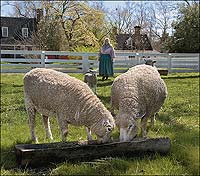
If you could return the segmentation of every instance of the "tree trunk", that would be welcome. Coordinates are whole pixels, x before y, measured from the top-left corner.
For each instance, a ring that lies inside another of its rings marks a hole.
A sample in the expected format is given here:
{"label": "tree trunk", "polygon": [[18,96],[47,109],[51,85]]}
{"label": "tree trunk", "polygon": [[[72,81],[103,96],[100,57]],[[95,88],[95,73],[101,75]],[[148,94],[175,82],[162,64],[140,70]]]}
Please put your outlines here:
{"label": "tree trunk", "polygon": [[80,142],[70,142],[39,144],[19,144],[15,146],[16,157],[18,166],[25,167],[29,166],[36,167],[40,167],[63,161],[88,161],[94,159],[106,157],[118,157],[122,156],[129,157],[133,157],[139,154],[155,153],[156,152],[162,154],[167,154],[170,149],[170,138],[153,138],[151,139],[137,139],[133,141],[129,142],[114,142],[110,143],[98,144],[96,140],[91,143],[86,142],[88,141]]}

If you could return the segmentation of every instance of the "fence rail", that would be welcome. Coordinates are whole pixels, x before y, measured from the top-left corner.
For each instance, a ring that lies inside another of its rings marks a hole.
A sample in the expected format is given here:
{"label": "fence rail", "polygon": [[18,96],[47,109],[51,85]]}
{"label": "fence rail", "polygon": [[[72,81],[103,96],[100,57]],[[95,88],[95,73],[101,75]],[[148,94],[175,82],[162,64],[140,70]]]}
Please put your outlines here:
{"label": "fence rail", "polygon": [[[98,69],[98,53],[75,52],[53,51],[38,51],[16,50],[1,50],[1,73],[25,73],[36,67],[47,68],[51,68],[67,73],[82,73],[86,72],[89,68]],[[125,72],[129,68],[136,65],[144,63],[144,58],[151,58],[156,61],[156,67],[159,69],[165,69],[171,72],[199,72],[200,64],[199,57],[199,53],[144,53],[122,52],[116,52],[116,57],[114,60],[114,73],[120,73]],[[65,56],[71,59],[57,59],[56,56]],[[17,58],[13,58],[14,55]]]}

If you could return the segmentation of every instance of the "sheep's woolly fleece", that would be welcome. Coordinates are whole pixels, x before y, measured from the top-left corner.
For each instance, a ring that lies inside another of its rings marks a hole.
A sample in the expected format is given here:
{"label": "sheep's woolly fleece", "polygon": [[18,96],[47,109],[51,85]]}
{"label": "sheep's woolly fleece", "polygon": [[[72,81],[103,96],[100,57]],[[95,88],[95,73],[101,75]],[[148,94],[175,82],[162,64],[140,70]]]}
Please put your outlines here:
{"label": "sheep's woolly fleece", "polygon": [[87,127],[90,127],[96,123],[103,119],[109,120],[109,121],[113,126],[114,121],[111,113],[107,110],[103,104],[99,99],[92,91],[87,84],[82,81],[63,73],[55,71],[50,69],[37,68],[32,70],[24,76],[24,82],[25,104],[27,109],[30,109],[34,107],[37,111],[46,116],[60,116],[70,124],[79,126],[83,125]]}
{"label": "sheep's woolly fleece", "polygon": [[148,114],[152,115],[159,111],[164,102],[167,95],[167,88],[164,82],[161,78],[159,73],[156,68],[148,65],[143,64],[132,67],[126,73],[122,74],[115,79],[112,85],[111,96],[111,105],[112,107],[120,110],[120,113],[129,113],[133,117],[140,117],[144,115],[144,114]]}

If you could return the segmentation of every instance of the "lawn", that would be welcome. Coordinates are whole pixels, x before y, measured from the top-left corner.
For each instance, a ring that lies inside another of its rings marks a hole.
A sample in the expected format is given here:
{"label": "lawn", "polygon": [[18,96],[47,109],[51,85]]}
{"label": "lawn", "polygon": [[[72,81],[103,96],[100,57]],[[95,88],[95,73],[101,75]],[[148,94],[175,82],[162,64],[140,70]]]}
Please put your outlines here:
{"label": "lawn", "polygon": [[[15,144],[30,143],[29,127],[27,121],[27,116],[24,105],[23,92],[23,74],[1,74],[1,175],[87,175],[199,175],[199,73],[184,73],[174,74],[176,73],[166,76],[162,76],[167,85],[168,91],[168,96],[162,109],[159,113],[159,119],[157,119],[154,127],[149,130],[149,137],[161,137],[168,136],[171,140],[172,145],[170,153],[166,156],[162,156],[158,154],[152,155],[139,156],[130,158],[120,157],[122,158],[103,158],[89,162],[71,163],[67,162],[56,164],[52,167],[39,170],[31,169],[21,169],[16,167],[14,148]],[[109,80],[102,82],[99,76],[98,83],[97,94],[107,108],[110,109],[110,95],[111,85],[114,78],[110,78]],[[86,135],[83,127],[78,128],[70,125],[68,140],[72,141],[77,140],[86,140]],[[45,138],[45,133],[41,119],[38,114],[36,125],[37,126],[36,131],[40,143],[49,142]],[[61,136],[59,130],[57,122],[55,118],[51,118],[52,133],[54,138],[53,142],[57,142],[61,140]],[[79,74],[70,74],[79,79],[83,80],[83,75]],[[116,128],[113,134],[114,137],[118,137],[119,133]]]}

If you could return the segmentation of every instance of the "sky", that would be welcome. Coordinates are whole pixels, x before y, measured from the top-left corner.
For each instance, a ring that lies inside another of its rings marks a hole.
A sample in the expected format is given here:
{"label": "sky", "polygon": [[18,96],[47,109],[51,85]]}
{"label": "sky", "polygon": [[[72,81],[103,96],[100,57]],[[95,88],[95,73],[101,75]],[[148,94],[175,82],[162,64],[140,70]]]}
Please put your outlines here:
{"label": "sky", "polygon": [[[6,2],[12,2],[14,1],[1,0],[1,16],[11,16],[12,12],[12,6],[9,5],[5,5]],[[102,1],[106,9],[107,8],[112,9],[116,9],[117,6],[121,6],[125,5],[125,2],[127,1],[114,1],[100,0],[96,0],[98,1]],[[174,2],[183,2],[183,0],[182,1],[178,1],[172,0]],[[89,2],[95,2],[91,0],[90,0]],[[151,2],[150,1],[150,0],[146,0],[147,1]],[[137,2],[136,0],[133,1]],[[140,0],[138,0],[139,3]],[[131,0],[126,0],[129,1]],[[151,1],[154,2],[156,1]],[[144,0],[142,0],[144,1],[146,1]]]}
{"label": "sky", "polygon": [[[1,0],[1,16],[10,16],[12,13],[12,7],[8,5],[5,5],[5,2],[9,2],[7,1],[3,0]],[[105,7],[108,8],[112,9],[113,7],[113,9],[118,6],[120,5],[124,5],[125,4],[124,2],[126,1],[103,1]],[[11,2],[13,1],[9,1],[10,2]]]}
{"label": "sky", "polygon": [[4,1],[1,1],[1,16],[8,16],[8,13],[11,12],[11,7],[3,5],[4,3]]}

